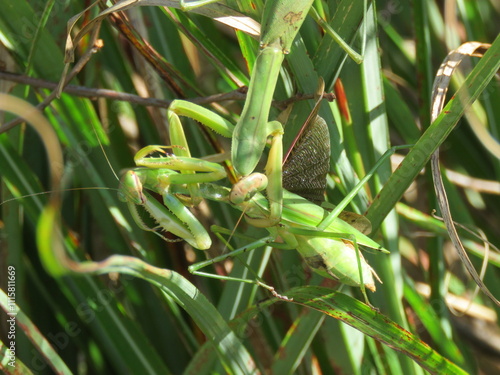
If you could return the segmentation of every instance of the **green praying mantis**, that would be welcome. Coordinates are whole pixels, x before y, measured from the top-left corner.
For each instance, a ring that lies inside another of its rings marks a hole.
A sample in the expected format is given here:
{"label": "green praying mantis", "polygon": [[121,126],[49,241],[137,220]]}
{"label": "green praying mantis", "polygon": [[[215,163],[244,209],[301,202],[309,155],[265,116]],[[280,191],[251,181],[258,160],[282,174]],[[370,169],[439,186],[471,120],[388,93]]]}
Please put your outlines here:
{"label": "green praying mantis", "polygon": [[[316,204],[283,188],[283,148],[282,143],[283,127],[279,121],[268,121],[274,90],[282,62],[313,2],[309,0],[301,2],[266,2],[262,25],[261,48],[252,73],[247,98],[240,118],[235,127],[222,117],[200,106],[185,101],[175,100],[168,109],[172,146],[147,146],[137,153],[134,160],[138,168],[126,172],[120,183],[120,198],[127,203],[136,221],[143,229],[150,230],[143,222],[135,206],[142,206],[155,220],[160,228],[170,232],[185,240],[192,246],[203,251],[211,246],[210,235],[186,206],[186,200],[195,201],[200,197],[226,203],[244,212],[246,220],[252,225],[267,228],[269,235],[231,253],[233,255],[268,244],[285,249],[296,249],[314,271],[325,277],[334,279],[348,285],[360,287],[366,299],[365,288],[374,291],[376,274],[358,250],[358,244],[385,252],[379,244],[337,217],[339,209],[330,213]],[[227,177],[224,168],[219,164],[191,157],[179,116],[187,116],[200,122],[215,132],[232,139],[231,152],[231,161],[240,179],[231,189],[212,183]],[[264,174],[254,172],[270,136],[271,142]],[[198,270],[229,255],[224,255],[192,266],[188,269],[195,274],[221,278]],[[310,122],[317,128],[325,128],[315,110],[310,117]],[[145,190],[154,191],[163,197],[163,205],[151,197]],[[274,292],[273,288],[257,281],[237,279],[244,282],[258,283]],[[166,148],[172,148],[172,154],[166,154]]]}
{"label": "green praying mantis", "polygon": [[[174,101],[169,111],[172,139],[184,140],[173,147],[174,153],[165,155],[166,146],[148,146],[139,151],[135,158],[136,164],[141,167],[126,172],[121,181],[120,188],[120,198],[127,203],[137,222],[143,229],[150,230],[142,221],[136,209],[136,205],[142,206],[157,222],[159,227],[173,233],[187,241],[192,246],[200,250],[208,249],[211,245],[209,234],[184,204],[186,197],[190,197],[189,184],[199,184],[197,193],[203,198],[226,203],[244,212],[247,221],[254,226],[265,227],[269,232],[269,236],[265,237],[232,252],[231,256],[269,244],[282,249],[297,249],[311,268],[322,276],[338,280],[345,284],[375,290],[374,278],[376,274],[357,249],[357,244],[383,251],[380,245],[344,221],[319,206],[300,196],[285,190],[280,191],[283,197],[281,218],[277,224],[269,226],[270,199],[259,192],[253,193],[251,197],[240,202],[233,199],[234,189],[210,183],[225,178],[226,172],[221,165],[197,158],[176,155],[180,150],[185,154],[187,150],[187,143],[179,120],[178,113],[185,115],[192,112],[198,120],[205,116],[206,125],[218,130],[225,129],[221,133],[234,131],[226,121],[204,108],[185,101]],[[197,270],[228,257],[225,255],[191,266],[189,271],[206,276],[215,276]],[[145,190],[154,191],[163,197],[163,205],[153,198]],[[323,120],[313,115],[315,126]],[[185,171],[198,173],[186,174],[180,173]],[[236,279],[239,281],[252,282],[256,281]],[[272,290],[268,285],[258,283]],[[325,229],[317,229],[321,224]],[[164,154],[156,157],[157,152]]]}

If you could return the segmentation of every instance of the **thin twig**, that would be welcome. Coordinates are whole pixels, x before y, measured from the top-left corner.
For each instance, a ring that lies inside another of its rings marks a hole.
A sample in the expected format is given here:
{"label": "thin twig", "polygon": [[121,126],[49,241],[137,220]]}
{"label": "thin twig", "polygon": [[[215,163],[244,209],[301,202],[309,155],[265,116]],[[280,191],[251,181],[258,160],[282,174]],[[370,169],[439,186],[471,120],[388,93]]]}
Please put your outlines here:
{"label": "thin twig", "polygon": [[[171,100],[165,100],[154,98],[147,98],[132,94],[106,89],[98,89],[75,85],[65,85],[63,92],[75,96],[88,98],[92,100],[99,98],[128,102],[134,104],[153,107],[167,108],[171,105]],[[0,80],[9,81],[27,85],[34,87],[54,90],[58,87],[58,83],[6,71],[0,71]],[[201,105],[227,101],[245,101],[248,87],[241,87],[241,88],[225,93],[187,99],[189,101]],[[289,105],[296,102],[305,100],[314,99],[314,94],[298,94],[288,99],[281,101],[274,101],[272,104],[278,108],[285,108]],[[15,119],[10,122],[0,127],[0,134],[14,127],[20,123],[23,119]],[[45,108],[55,97],[54,92],[38,105],[40,109]],[[332,102],[335,98],[334,93],[324,93],[322,98]],[[67,77],[70,79],[74,76],[73,72]]]}
{"label": "thin twig", "polygon": [[[93,100],[98,98],[102,98],[128,102],[139,105],[166,108],[171,104],[171,100],[166,100],[142,97],[137,95],[106,89],[101,89],[89,88],[84,86],[74,85],[67,85],[64,89],[65,93],[76,96],[89,98]],[[5,71],[0,71],[0,80],[4,80],[32,86],[40,88],[53,89],[57,88],[58,83]],[[187,100],[197,104],[208,104],[218,102],[233,100],[245,100],[247,88],[243,87],[230,92],[203,97],[198,97]]]}
{"label": "thin twig", "polygon": [[[98,43],[96,43],[83,54],[81,58],[66,78],[65,82],[68,82],[77,75],[90,59],[94,53],[97,53],[101,45]],[[37,110],[43,111],[58,95],[59,89],[58,91],[57,86],[43,101],[36,106]],[[24,122],[23,117],[19,117],[14,119],[0,127],[0,134],[7,131]]]}
{"label": "thin twig", "polygon": [[[146,106],[167,107],[171,102],[152,98],[144,98],[139,96],[106,89],[100,89],[88,88],[83,86],[73,85],[67,85],[64,90],[64,92],[71,95],[93,99],[102,98],[129,102]],[[57,83],[14,73],[8,72],[0,71],[0,80],[5,80],[28,85],[34,87],[50,89],[54,90],[58,85]]]}

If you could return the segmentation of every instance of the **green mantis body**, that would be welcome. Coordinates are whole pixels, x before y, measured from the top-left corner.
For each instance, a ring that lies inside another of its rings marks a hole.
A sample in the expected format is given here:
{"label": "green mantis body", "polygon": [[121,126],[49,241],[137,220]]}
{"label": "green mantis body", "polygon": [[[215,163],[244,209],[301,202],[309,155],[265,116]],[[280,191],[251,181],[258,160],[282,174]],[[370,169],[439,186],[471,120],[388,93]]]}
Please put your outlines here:
{"label": "green mantis body", "polygon": [[[299,252],[309,266],[317,273],[325,277],[337,280],[347,285],[358,286],[363,285],[370,290],[375,291],[373,275],[375,275],[374,271],[366,262],[360,253],[356,254],[355,243],[375,249],[381,249],[380,245],[342,220],[337,218],[322,233],[315,229],[329,213],[322,208],[297,195],[283,190],[283,208],[282,217],[279,224],[273,227],[266,228],[270,233],[274,241],[280,237],[287,245],[281,248],[295,249]],[[244,211],[248,221],[253,222],[266,217],[269,204],[266,198],[260,194],[256,194],[253,198],[244,205],[236,207]],[[361,278],[358,266],[358,255],[362,274]]]}
{"label": "green mantis body", "polygon": [[[281,180],[282,140],[283,129],[280,123],[276,121],[269,121],[269,113],[273,96],[281,65],[284,59],[284,54],[288,53],[294,39],[312,4],[312,0],[290,2],[282,1],[266,1],[262,24],[260,44],[261,49],[252,72],[247,98],[240,118],[234,130],[232,138],[231,157],[235,170],[242,178],[240,184],[244,185],[245,189],[239,189],[238,184],[234,187],[232,197],[233,201],[240,203],[249,197],[235,193],[239,191],[248,191],[249,196],[267,187],[267,194],[271,203],[267,225],[273,225],[279,222],[281,214],[282,188]],[[269,155],[270,162],[266,165],[266,173],[268,177],[262,185],[255,184],[253,176],[250,184],[245,180],[255,169],[263,153],[268,136],[273,136],[273,141]],[[252,189],[248,190],[249,185]]]}
{"label": "green mantis body", "polygon": [[232,137],[232,160],[237,172],[243,176],[248,176],[253,172],[262,155],[268,135],[276,135],[282,132],[281,125],[277,122],[268,122],[270,108],[281,65],[284,59],[284,54],[288,53],[292,43],[312,3],[311,0],[293,2],[275,1],[267,1],[263,19],[260,44],[261,48],[253,69],[245,105]]}
{"label": "green mantis body", "polygon": [[[175,100],[168,109],[173,155],[155,157],[151,154],[165,151],[163,146],[149,146],[140,151],[135,158],[136,164],[142,168],[127,172],[121,183],[121,199],[126,201],[140,226],[147,230],[135,209],[135,205],[142,205],[158,223],[161,228],[179,236],[196,248],[204,250],[211,246],[210,236],[184,204],[185,199],[196,201],[199,197],[227,203],[243,211],[248,222],[254,226],[265,227],[271,235],[238,251],[243,251],[270,243],[277,247],[298,250],[310,267],[322,276],[338,280],[346,284],[375,290],[373,277],[375,273],[357,250],[357,243],[372,248],[381,249],[377,243],[338,218],[330,217],[329,222],[321,224],[329,214],[321,207],[283,189],[282,184],[282,169],[283,151],[282,141],[283,127],[278,121],[269,121],[269,114],[274,91],[282,62],[312,4],[311,0],[300,2],[267,1],[262,24],[261,48],[252,73],[248,94],[241,116],[235,127],[223,118],[206,109],[191,103]],[[199,121],[219,134],[232,138],[231,161],[237,173],[242,178],[230,189],[210,183],[225,178],[225,170],[219,165],[191,157],[178,116],[187,116]],[[253,173],[262,155],[269,135],[272,139],[265,170],[267,174]],[[166,208],[152,201],[144,189],[155,191],[161,195]],[[266,188],[266,198],[258,192]],[[178,199],[179,190],[183,192],[184,198]],[[322,231],[316,228],[322,224]]]}
{"label": "green mantis body", "polygon": [[[358,244],[372,248],[381,249],[378,244],[339,218],[335,218],[321,231],[316,228],[330,215],[323,208],[295,194],[282,190],[281,216],[277,224],[269,225],[270,199],[255,191],[250,197],[240,201],[232,199],[235,190],[209,183],[225,178],[225,171],[221,165],[187,156],[165,155],[157,156],[152,154],[164,153],[165,146],[148,146],[137,153],[135,160],[137,165],[142,167],[127,172],[121,180],[120,197],[127,202],[138,222],[143,228],[147,229],[136,213],[135,206],[142,205],[158,223],[161,228],[178,235],[196,248],[203,250],[211,246],[210,236],[182,202],[190,197],[189,184],[200,184],[197,190],[201,197],[229,204],[244,212],[247,221],[254,226],[265,227],[271,236],[246,246],[242,251],[272,243],[277,247],[298,250],[310,267],[322,276],[338,280],[348,285],[359,286],[374,290],[373,270],[356,249]],[[182,101],[174,101],[169,112],[172,124],[181,124],[176,114],[191,115],[199,120],[207,120],[204,116],[212,113],[196,105]],[[233,130],[225,121],[219,122],[219,117],[215,115],[208,122],[210,127],[224,134]],[[163,198],[165,206],[153,201],[144,190],[148,189],[160,194]],[[174,151],[181,149],[187,154],[187,144],[176,144]],[[249,177],[262,178],[266,175],[254,174]],[[175,138],[180,142],[185,138],[176,134]],[[182,127],[174,127],[175,131],[182,132]],[[180,172],[189,172],[192,174],[184,174]],[[180,194],[185,198],[179,200]],[[284,243],[276,243],[278,239]]]}

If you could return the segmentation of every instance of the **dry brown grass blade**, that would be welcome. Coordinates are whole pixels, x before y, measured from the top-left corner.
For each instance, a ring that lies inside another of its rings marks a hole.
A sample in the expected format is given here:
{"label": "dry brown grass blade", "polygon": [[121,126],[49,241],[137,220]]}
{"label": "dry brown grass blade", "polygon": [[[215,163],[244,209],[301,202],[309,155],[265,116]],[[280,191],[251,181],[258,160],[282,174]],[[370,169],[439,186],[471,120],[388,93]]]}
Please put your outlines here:
{"label": "dry brown grass blade", "polygon": [[[76,15],[69,20],[67,26],[68,35],[65,50],[66,54],[64,62],[68,63],[73,61],[73,55],[75,46],[83,36],[87,34],[94,27],[96,23],[102,22],[107,16],[113,13],[123,11],[138,6],[162,6],[167,7],[180,8],[179,1],[155,0],[121,0],[112,6],[104,10],[86,24],[77,34],[72,40],[71,37],[71,32],[78,19],[93,7],[100,2],[96,1],[82,12]],[[220,22],[241,30],[251,35],[256,36],[260,35],[260,24],[248,17],[222,4],[215,3],[191,10],[191,11],[214,19]]]}
{"label": "dry brown grass blade", "polygon": [[[431,158],[431,164],[434,183],[440,209],[451,240],[455,247],[461,260],[475,282],[488,297],[496,304],[500,307],[500,301],[490,292],[473,266],[467,254],[459,237],[452,218],[446,193],[442,179],[439,161],[439,149],[437,149]],[[462,45],[454,51],[450,52],[441,65],[434,82],[431,103],[431,123],[437,118],[443,107],[446,94],[452,74],[462,61],[468,56],[482,56],[489,46],[488,44],[483,44],[476,42],[470,42]]]}

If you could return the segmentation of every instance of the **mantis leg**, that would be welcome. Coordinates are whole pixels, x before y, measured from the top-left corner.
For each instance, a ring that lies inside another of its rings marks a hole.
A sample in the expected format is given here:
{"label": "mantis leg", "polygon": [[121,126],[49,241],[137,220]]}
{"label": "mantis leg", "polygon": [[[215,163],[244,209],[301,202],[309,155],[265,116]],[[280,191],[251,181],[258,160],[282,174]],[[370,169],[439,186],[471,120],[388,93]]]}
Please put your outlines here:
{"label": "mantis leg", "polygon": [[[268,290],[276,297],[287,301],[291,301],[288,297],[278,294],[275,290],[275,288],[258,279],[247,279],[218,275],[211,273],[199,271],[201,269],[215,263],[223,261],[229,258],[236,257],[244,253],[264,246],[271,245],[274,243],[274,236],[267,236],[237,249],[233,250],[228,253],[192,265],[187,268],[189,272],[195,275],[217,279],[231,281],[236,281],[245,283],[258,285]],[[226,243],[228,247],[230,246]]]}
{"label": "mantis leg", "polygon": [[[191,203],[197,204],[201,199],[197,183],[214,181],[224,178],[226,174],[224,168],[219,164],[192,158],[180,120],[179,115],[189,116],[201,122],[213,130],[227,136],[231,136],[234,127],[226,120],[214,113],[200,106],[184,101],[173,101],[168,110],[168,117],[170,124],[170,136],[173,146],[147,146],[140,150],[134,158],[135,164],[146,168],[129,171],[122,179],[120,191],[122,200],[130,200],[136,204],[143,204],[142,191],[143,186],[165,196],[170,186],[178,184],[187,184]],[[173,154],[166,154],[165,149],[173,149]],[[152,156],[156,153],[165,154],[165,156]]]}
{"label": "mantis leg", "polygon": [[211,241],[210,237],[204,228],[188,209],[181,204],[175,205],[175,202],[167,208],[145,192],[142,193],[143,200],[141,206],[154,218],[158,225],[158,228],[150,228],[145,224],[137,211],[136,204],[130,200],[126,201],[134,220],[140,228],[148,231],[152,231],[166,241],[171,242],[176,240],[169,240],[155,230],[159,228],[170,232],[189,243],[192,246],[201,250],[207,250],[211,245]]}
{"label": "mantis leg", "polygon": [[[176,156],[181,157],[191,158],[189,147],[185,135],[179,116],[187,116],[195,119],[214,131],[219,133],[229,138],[233,131],[233,125],[220,116],[204,108],[188,102],[180,101],[174,101],[170,106],[167,113],[169,124],[169,132],[171,143],[173,147],[173,152]],[[191,200],[193,205],[199,204],[201,200],[198,184],[189,182],[188,186]],[[209,168],[214,172],[219,173],[214,175],[216,180],[224,177],[225,173],[222,167],[218,165],[213,165]],[[181,174],[186,175],[194,175],[197,169],[188,169],[187,167],[180,170]],[[206,182],[211,180],[203,180]]]}
{"label": "mantis leg", "polygon": [[[183,203],[171,191],[172,185],[189,184],[216,180],[225,176],[225,171],[220,165],[193,158],[170,156],[155,158],[145,157],[153,151],[164,151],[160,146],[150,146],[138,152],[139,156],[136,160],[137,163],[148,167],[128,171],[121,179],[120,184],[119,196],[121,200],[126,202],[137,224],[143,229],[152,230],[145,225],[137,212],[136,205],[142,206],[158,224],[158,228],[171,232],[184,239],[194,247],[203,250],[208,249],[211,245],[210,237],[202,225]],[[152,190],[162,195],[165,206],[162,205],[148,195],[143,189]],[[173,170],[165,168],[168,166],[172,169],[207,172],[202,173],[183,175]],[[166,238],[159,234],[162,238]]]}
{"label": "mantis leg", "polygon": [[[150,188],[156,190],[160,193],[160,188],[156,188],[158,182],[164,185],[171,184],[183,184],[209,182],[217,181],[225,177],[226,173],[223,167],[219,164],[192,157],[179,157],[175,155],[169,155],[158,157],[147,157],[155,152],[164,153],[165,146],[146,146],[137,153],[135,160],[136,165],[147,168],[137,169],[136,173],[140,174],[143,181]],[[177,173],[176,171],[185,172],[205,172],[196,174],[187,174]]]}
{"label": "mantis leg", "polygon": [[266,188],[267,195],[269,203],[269,216],[266,218],[252,219],[247,217],[247,221],[254,226],[259,227],[270,227],[278,224],[281,218],[283,201],[282,172],[283,148],[282,142],[283,132],[281,124],[276,121],[273,123],[274,129],[272,135],[272,143],[265,169],[266,175],[259,173],[255,173],[243,178],[233,186],[231,193],[230,199],[233,204],[240,204],[252,198],[255,193]]}
{"label": "mantis leg", "polygon": [[235,126],[221,116],[199,105],[189,102],[181,100],[174,100],[168,108],[168,113],[169,121],[178,121],[175,117],[183,116],[191,118],[201,123],[210,129],[223,136],[229,138],[233,135],[234,127]]}
{"label": "mantis leg", "polygon": [[[222,166],[193,158],[188,165],[183,158],[190,156],[180,121],[178,116],[185,116],[197,120],[212,130],[224,136],[229,137],[233,135],[233,148],[236,136],[233,132],[234,128],[227,120],[205,108],[189,102],[178,100],[174,100],[169,108],[169,119],[171,127],[171,139],[174,146],[173,151],[178,157],[176,162],[172,157],[168,162],[162,162],[158,159],[141,157],[135,159],[138,165],[156,168],[163,167],[176,170],[181,167],[185,178],[184,183],[201,182],[209,182],[226,177]],[[273,137],[266,167],[266,175],[259,173],[254,173],[241,179],[233,187],[230,200],[233,204],[237,205],[249,200],[256,192],[266,189],[270,204],[270,210],[268,219],[260,219],[252,224],[261,227],[268,227],[276,224],[280,221],[282,206],[282,168],[283,150],[282,141],[283,131],[281,123],[273,121],[266,125],[263,139],[266,140],[268,135]],[[194,171],[209,172],[203,180],[187,175]],[[160,146],[150,146],[150,148],[143,148],[144,152],[140,151],[142,156],[148,156],[148,152],[159,151]],[[198,192],[191,188],[190,196],[198,196]],[[170,178],[177,179],[174,175]],[[252,151],[256,150],[251,146]]]}

